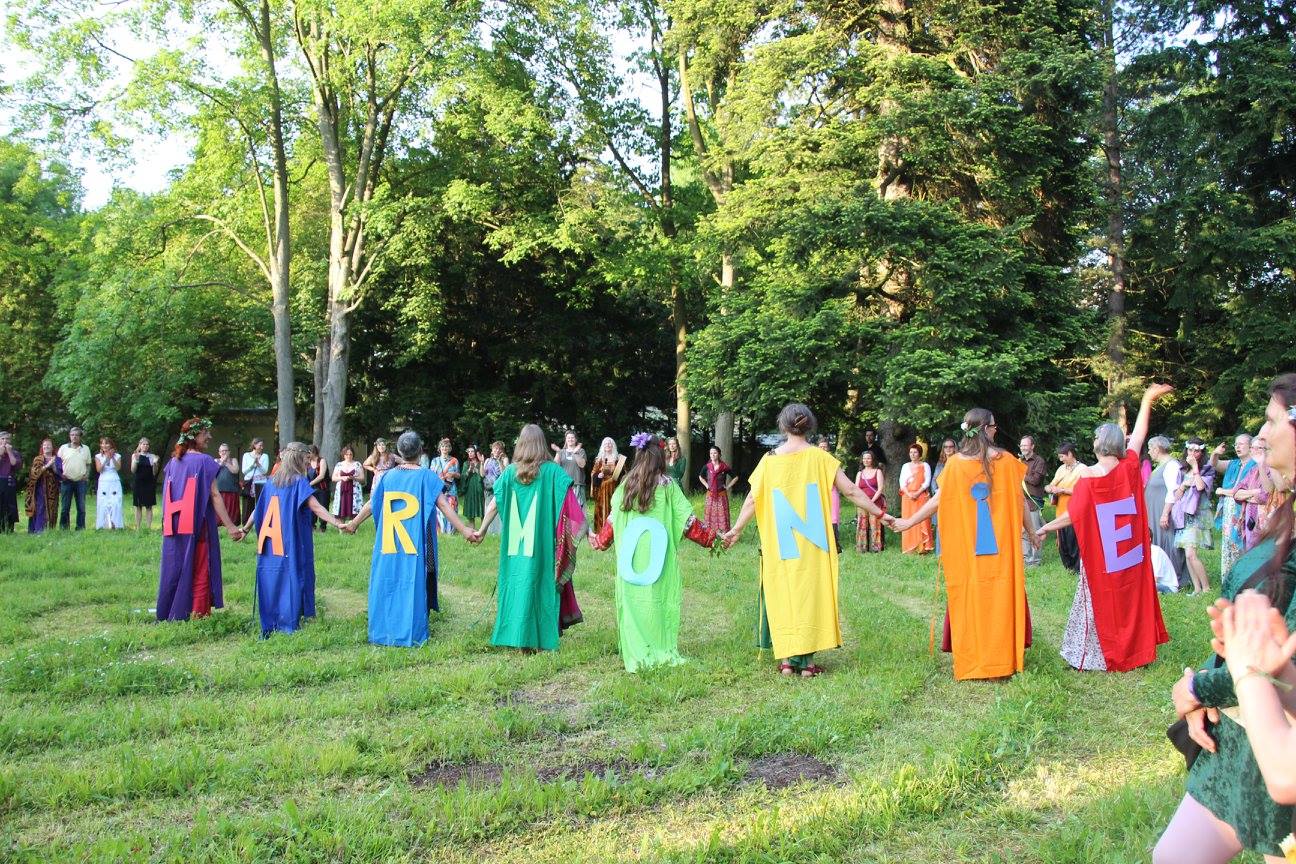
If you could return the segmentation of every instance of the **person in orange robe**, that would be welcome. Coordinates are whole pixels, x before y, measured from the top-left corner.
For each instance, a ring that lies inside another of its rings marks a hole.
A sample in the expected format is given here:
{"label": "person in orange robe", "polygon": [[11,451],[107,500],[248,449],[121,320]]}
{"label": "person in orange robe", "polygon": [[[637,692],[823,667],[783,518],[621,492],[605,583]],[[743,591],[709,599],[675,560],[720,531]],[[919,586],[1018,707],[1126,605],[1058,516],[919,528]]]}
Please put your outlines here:
{"label": "person in orange robe", "polygon": [[[900,478],[902,517],[906,518],[917,512],[930,498],[931,469],[924,459],[925,446],[914,443],[908,450],[910,461],[902,467]],[[930,519],[924,519],[903,533],[902,552],[924,554],[933,551],[932,525]]]}
{"label": "person in orange robe", "polygon": [[[937,494],[910,517],[894,521],[893,529],[902,532],[937,513],[941,562],[947,587],[946,649],[952,653],[955,680],[1003,678],[1024,670],[1024,652],[1030,641],[1030,621],[1025,590],[1025,568],[1020,539],[1022,529],[1030,527],[1020,489],[1026,466],[992,443],[998,426],[990,411],[976,407],[965,414],[959,453],[947,461]],[[1031,541],[1038,545],[1039,539],[1031,532]]]}

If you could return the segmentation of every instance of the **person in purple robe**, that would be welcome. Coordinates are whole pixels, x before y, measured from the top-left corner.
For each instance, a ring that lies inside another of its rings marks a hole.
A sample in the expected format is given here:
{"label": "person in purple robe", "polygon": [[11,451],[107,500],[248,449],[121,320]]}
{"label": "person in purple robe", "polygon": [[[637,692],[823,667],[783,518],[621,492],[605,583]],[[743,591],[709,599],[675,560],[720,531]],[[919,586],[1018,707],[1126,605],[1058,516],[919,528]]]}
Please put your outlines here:
{"label": "person in purple robe", "polygon": [[204,452],[211,439],[211,420],[195,417],[183,423],[173,457],[165,466],[163,484],[163,540],[156,614],[158,620],[188,620],[191,616],[202,617],[223,606],[218,521],[226,527],[232,541],[239,542],[245,534],[228,514],[216,485],[219,464]]}

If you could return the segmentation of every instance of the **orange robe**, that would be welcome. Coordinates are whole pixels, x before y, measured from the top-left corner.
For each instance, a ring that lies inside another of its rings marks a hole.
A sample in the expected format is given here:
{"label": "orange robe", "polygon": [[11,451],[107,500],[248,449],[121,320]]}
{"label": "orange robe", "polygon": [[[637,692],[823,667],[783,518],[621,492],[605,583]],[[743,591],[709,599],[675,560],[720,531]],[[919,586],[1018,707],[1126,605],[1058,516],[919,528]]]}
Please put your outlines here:
{"label": "orange robe", "polygon": [[[930,499],[929,486],[931,468],[925,463],[911,466],[906,490],[910,493],[918,493],[916,500],[901,494],[901,513],[903,518],[907,518],[918,511]],[[926,553],[934,550],[930,519],[926,519],[902,533],[902,553]]]}
{"label": "orange robe", "polygon": [[981,461],[956,456],[948,460],[941,476],[938,522],[940,556],[947,587],[948,619],[955,680],[1005,677],[1023,670],[1029,625],[1025,588],[1025,572],[1021,541],[1024,498],[1021,492],[1026,466],[1003,452],[992,461],[993,483],[983,504],[974,498],[974,486],[986,483]]}

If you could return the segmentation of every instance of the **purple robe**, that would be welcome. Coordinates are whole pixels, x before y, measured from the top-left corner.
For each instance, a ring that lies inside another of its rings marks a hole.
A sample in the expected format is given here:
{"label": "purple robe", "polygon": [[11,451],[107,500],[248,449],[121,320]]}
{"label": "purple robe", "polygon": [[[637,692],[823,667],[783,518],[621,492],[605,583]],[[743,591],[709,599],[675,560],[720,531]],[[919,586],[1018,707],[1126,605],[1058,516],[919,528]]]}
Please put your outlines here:
{"label": "purple robe", "polygon": [[162,487],[163,535],[160,577],[156,614],[158,620],[189,620],[194,606],[194,566],[200,532],[205,532],[212,608],[223,607],[218,519],[211,502],[211,489],[220,467],[212,457],[200,452],[191,451],[166,463]]}

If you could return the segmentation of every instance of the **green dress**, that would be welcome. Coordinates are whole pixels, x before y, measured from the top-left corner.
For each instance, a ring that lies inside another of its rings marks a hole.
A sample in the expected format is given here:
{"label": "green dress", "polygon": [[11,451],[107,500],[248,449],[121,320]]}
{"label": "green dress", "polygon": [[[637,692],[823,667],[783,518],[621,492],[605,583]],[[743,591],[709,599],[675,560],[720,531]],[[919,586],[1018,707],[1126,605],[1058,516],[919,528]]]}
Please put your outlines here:
{"label": "green dress", "polygon": [[633,672],[646,667],[683,663],[678,647],[682,593],[682,580],[678,565],[678,545],[693,514],[690,504],[677,483],[670,482],[658,487],[651,509],[645,513],[622,509],[625,486],[619,487],[613,495],[611,504],[617,571],[615,592],[619,647],[626,671]]}
{"label": "green dress", "polygon": [[[1217,817],[1234,828],[1242,845],[1268,855],[1282,855],[1278,845],[1292,830],[1293,807],[1276,804],[1270,797],[1243,728],[1221,713],[1220,722],[1212,729],[1217,742],[1217,753],[1201,752],[1188,775],[1187,792]],[[1231,677],[1225,665],[1215,657],[1193,678],[1193,689],[1202,704],[1209,707],[1228,708],[1237,704]],[[1274,542],[1267,539],[1239,558],[1227,576],[1221,590],[1222,596],[1231,600],[1241,591],[1244,584],[1274,553]],[[1285,613],[1288,629],[1296,629],[1296,550],[1295,546],[1283,565],[1287,596],[1292,596]]]}
{"label": "green dress", "polygon": [[687,473],[687,467],[688,461],[687,456],[681,455],[674,465],[667,465],[666,470],[668,474],[678,487],[682,490],[685,477]]}
{"label": "green dress", "polygon": [[462,496],[460,504],[463,517],[468,520],[481,519],[484,515],[485,502],[484,497],[484,487],[480,463],[465,463],[462,477],[460,482],[462,486]]}
{"label": "green dress", "polygon": [[570,478],[555,462],[542,463],[535,479],[527,485],[518,481],[516,465],[510,465],[494,483],[494,494],[502,525],[498,574],[497,617],[490,643],[499,646],[553,650],[558,648],[560,595],[555,579],[556,533],[564,499],[571,484]]}

